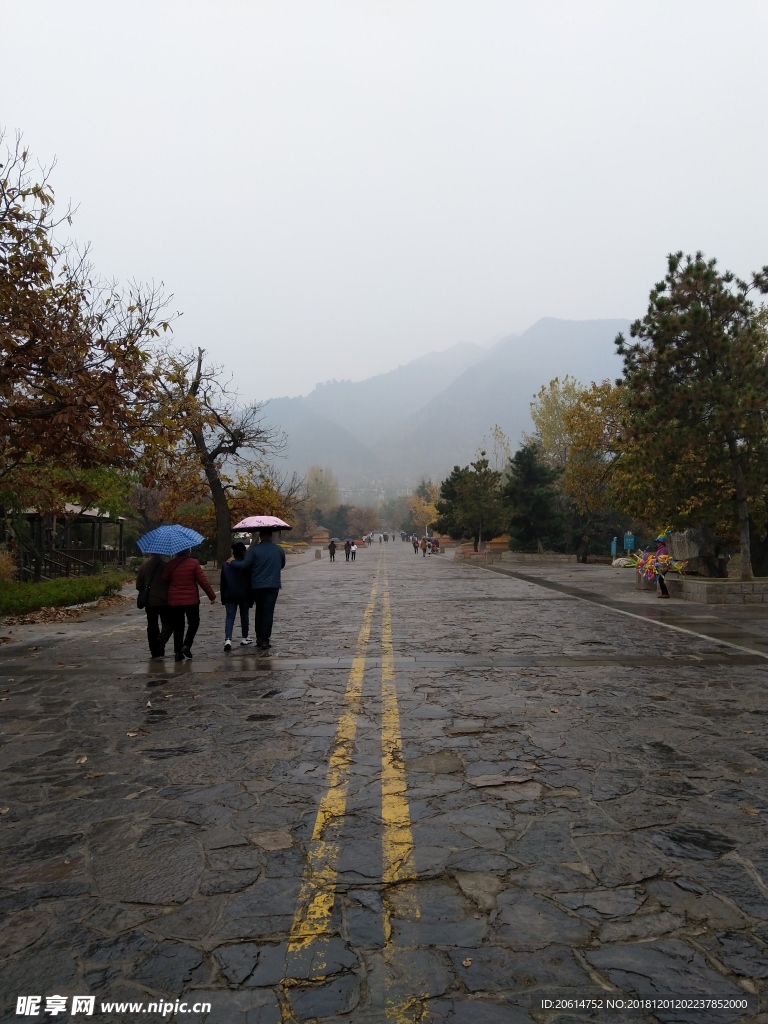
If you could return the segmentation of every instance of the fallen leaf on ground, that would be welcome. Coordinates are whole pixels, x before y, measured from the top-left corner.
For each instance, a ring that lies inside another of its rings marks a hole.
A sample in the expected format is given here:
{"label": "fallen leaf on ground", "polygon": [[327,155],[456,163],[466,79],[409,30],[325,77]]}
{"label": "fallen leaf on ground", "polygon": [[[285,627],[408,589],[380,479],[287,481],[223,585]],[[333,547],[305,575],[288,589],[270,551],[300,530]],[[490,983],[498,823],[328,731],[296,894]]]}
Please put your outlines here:
{"label": "fallen leaf on ground", "polygon": [[294,844],[290,833],[283,831],[268,831],[261,833],[257,833],[248,837],[251,842],[265,850],[270,851],[275,851],[289,848]]}
{"label": "fallen leaf on ground", "polygon": [[742,807],[742,812],[748,815],[755,816],[760,814],[760,811],[758,809]]}
{"label": "fallen leaf on ground", "polygon": [[462,965],[465,967],[468,967],[472,965],[472,958],[467,958],[462,961]]}
{"label": "fallen leaf on ground", "polygon": [[138,737],[138,732],[128,732],[127,735],[128,737],[135,738],[137,735]]}
{"label": "fallen leaf on ground", "polygon": [[0,701],[6,701],[10,699],[9,697],[2,697],[1,699],[0,697]]}
{"label": "fallen leaf on ground", "polygon": [[539,766],[535,764],[530,764],[525,766],[526,770],[534,771],[537,770],[541,770]]}
{"label": "fallen leaf on ground", "polygon": [[87,755],[83,755],[76,759],[76,764],[80,765],[86,763],[88,759]]}
{"label": "fallen leaf on ground", "polygon": [[101,777],[107,773],[89,773],[85,775],[84,776],[85,779],[93,779]]}
{"label": "fallen leaf on ground", "polygon": [[0,807],[0,815],[4,815],[10,812],[10,807],[6,806],[2,807]]}
{"label": "fallen leaf on ground", "polygon": [[745,774],[756,774],[758,770],[756,767],[752,767],[745,770]]}
{"label": "fallen leaf on ground", "polygon": [[146,706],[146,707],[151,708],[152,708],[152,704],[151,701],[148,700]]}
{"label": "fallen leaf on ground", "polygon": [[555,707],[551,707],[550,710],[550,712],[555,713],[559,713],[559,708]]}

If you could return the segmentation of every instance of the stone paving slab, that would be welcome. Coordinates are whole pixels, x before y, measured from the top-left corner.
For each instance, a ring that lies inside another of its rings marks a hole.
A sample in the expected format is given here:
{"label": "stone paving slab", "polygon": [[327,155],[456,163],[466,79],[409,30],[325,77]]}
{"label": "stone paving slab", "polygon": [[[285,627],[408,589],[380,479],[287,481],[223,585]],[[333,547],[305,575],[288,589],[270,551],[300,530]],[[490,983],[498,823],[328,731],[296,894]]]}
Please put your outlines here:
{"label": "stone paving slab", "polygon": [[[206,608],[192,663],[148,663],[141,613],[132,610],[0,648],[3,678],[0,819],[0,988],[9,1020],[18,994],[91,994],[102,1000],[211,1002],[211,1011],[179,1015],[182,1020],[522,1024],[595,1020],[764,1021],[768,963],[768,817],[767,660],[706,636],[689,636],[524,580],[437,558],[423,559],[395,542],[351,564],[308,561],[287,572],[277,610],[273,657],[245,649],[223,654],[221,608]],[[680,1003],[666,1008],[607,1008],[607,999],[725,999],[725,1010]],[[161,1020],[162,1013],[142,1011],[138,1020]]]}

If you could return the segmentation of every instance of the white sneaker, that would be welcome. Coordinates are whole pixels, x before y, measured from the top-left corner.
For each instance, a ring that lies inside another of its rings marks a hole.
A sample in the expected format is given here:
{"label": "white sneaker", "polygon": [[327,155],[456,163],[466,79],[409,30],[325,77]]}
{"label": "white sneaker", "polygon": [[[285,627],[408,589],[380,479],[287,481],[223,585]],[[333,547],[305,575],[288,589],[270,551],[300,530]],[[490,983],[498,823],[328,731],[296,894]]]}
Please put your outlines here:
{"label": "white sneaker", "polygon": [[240,640],[240,646],[246,646],[252,644],[253,642],[252,638],[248,637],[246,637]]}
{"label": "white sneaker", "polygon": [[232,644],[231,639],[227,638],[226,637],[224,644],[224,650],[226,651],[230,651],[232,646]]}

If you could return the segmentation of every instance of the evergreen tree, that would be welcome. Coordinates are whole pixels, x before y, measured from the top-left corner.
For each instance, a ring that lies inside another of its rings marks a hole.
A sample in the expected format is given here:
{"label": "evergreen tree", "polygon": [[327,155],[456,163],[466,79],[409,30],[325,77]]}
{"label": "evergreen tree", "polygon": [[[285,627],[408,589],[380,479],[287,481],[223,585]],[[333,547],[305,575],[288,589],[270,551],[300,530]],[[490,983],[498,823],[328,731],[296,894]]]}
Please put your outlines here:
{"label": "evergreen tree", "polygon": [[501,495],[502,473],[490,469],[486,453],[481,451],[478,459],[468,467],[461,468],[456,465],[448,478],[441,483],[440,498],[436,505],[439,516],[434,525],[439,532],[446,533],[454,539],[472,538],[474,549],[478,550],[480,542],[500,535],[504,530],[506,518]]}
{"label": "evergreen tree", "polygon": [[509,522],[510,546],[514,548],[533,551],[562,544],[564,529],[564,513],[562,497],[556,484],[561,472],[546,461],[538,444],[527,444],[518,450],[509,462],[508,477],[503,494],[510,508]]}
{"label": "evergreen tree", "polygon": [[[768,402],[768,338],[749,294],[753,288],[768,292],[768,266],[753,277],[751,285],[718,270],[714,259],[706,261],[700,252],[693,257],[677,253],[669,256],[666,278],[652,289],[647,315],[631,325],[630,336],[638,340],[629,344],[621,334],[616,339],[618,351],[624,358],[624,382],[627,388],[629,439],[648,446],[659,469],[682,458],[681,440],[699,450],[704,461],[721,451],[731,482],[740,535],[742,580],[752,579],[749,499],[755,495],[755,471],[765,486],[766,415]],[[691,495],[680,495],[681,502]]]}

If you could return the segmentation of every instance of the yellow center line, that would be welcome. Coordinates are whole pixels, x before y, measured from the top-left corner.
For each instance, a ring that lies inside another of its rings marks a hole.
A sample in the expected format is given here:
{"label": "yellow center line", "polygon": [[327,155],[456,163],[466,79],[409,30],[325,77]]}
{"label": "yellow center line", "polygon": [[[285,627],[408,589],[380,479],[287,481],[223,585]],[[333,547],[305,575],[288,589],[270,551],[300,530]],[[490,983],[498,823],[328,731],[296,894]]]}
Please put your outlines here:
{"label": "yellow center line", "polygon": [[[415,880],[417,876],[414,855],[414,845],[405,771],[398,699],[395,676],[389,583],[385,572],[382,588],[382,616],[381,635],[382,657],[382,761],[383,881],[390,884]],[[403,959],[390,941],[391,927],[387,918],[385,925],[387,943],[384,954],[387,970],[385,985],[385,1019],[393,1024],[412,1024],[423,1019],[427,994],[408,990],[408,971],[403,972]],[[415,920],[421,915],[416,895],[406,890],[398,894],[398,909]],[[400,970],[396,966],[396,960],[400,960]]]}
{"label": "yellow center line", "polygon": [[343,700],[343,706],[330,753],[325,790],[318,809],[307,853],[307,860],[297,900],[297,905],[289,935],[286,968],[283,984],[292,984],[297,975],[307,978],[308,973],[316,980],[321,980],[327,964],[327,950],[331,920],[335,900],[342,825],[346,812],[350,768],[354,747],[368,644],[379,582],[375,577],[360,630]]}
{"label": "yellow center line", "polygon": [[395,679],[389,586],[386,576],[383,583],[381,640],[382,650],[382,818],[384,827],[383,838],[383,882],[391,883],[415,878],[415,864],[413,858],[413,839],[404,765],[399,709]]}

